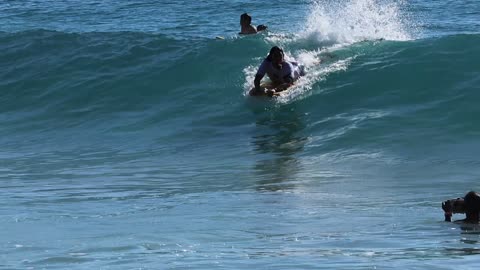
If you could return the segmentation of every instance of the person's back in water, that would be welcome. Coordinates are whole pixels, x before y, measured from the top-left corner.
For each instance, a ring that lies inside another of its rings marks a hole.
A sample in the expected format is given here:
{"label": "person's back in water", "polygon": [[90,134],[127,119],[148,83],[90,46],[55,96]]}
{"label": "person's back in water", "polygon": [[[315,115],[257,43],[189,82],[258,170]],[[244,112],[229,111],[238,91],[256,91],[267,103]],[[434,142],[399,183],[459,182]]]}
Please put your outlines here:
{"label": "person's back in water", "polygon": [[246,13],[245,13],[240,16],[240,20],[241,30],[239,34],[244,35],[255,34],[259,32],[267,29],[267,26],[263,25],[259,25],[255,28],[251,23],[252,19],[252,17]]}

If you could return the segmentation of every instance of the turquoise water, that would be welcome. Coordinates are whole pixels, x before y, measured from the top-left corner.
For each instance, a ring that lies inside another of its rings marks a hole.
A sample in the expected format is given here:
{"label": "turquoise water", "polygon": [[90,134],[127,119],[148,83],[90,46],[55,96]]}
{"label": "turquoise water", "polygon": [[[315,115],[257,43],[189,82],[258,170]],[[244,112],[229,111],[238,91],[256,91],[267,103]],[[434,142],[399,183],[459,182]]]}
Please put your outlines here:
{"label": "turquoise water", "polygon": [[[168,2],[148,1],[12,1],[0,2],[0,183],[0,269],[449,269],[478,269],[480,239],[479,228],[444,222],[441,201],[463,195],[470,190],[479,190],[480,108],[477,103],[480,98],[480,1],[279,1],[259,4],[253,1]],[[281,45],[289,58],[304,63],[308,72],[287,95],[275,99],[247,97],[257,67],[272,45]],[[238,37],[240,13],[252,13],[254,24],[267,24],[270,31],[256,36]]]}

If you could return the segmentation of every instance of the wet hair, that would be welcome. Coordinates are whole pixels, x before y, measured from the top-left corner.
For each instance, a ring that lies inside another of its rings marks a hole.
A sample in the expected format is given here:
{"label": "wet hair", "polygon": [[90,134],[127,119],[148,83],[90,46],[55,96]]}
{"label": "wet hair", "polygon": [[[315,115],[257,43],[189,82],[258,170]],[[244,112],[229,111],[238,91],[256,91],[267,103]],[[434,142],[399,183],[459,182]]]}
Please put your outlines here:
{"label": "wet hair", "polygon": [[275,46],[271,48],[269,53],[266,59],[269,61],[272,61],[272,56],[273,54],[278,52],[282,54],[283,57],[284,55],[284,50],[277,46]]}
{"label": "wet hair", "polygon": [[466,213],[476,213],[480,211],[480,195],[473,191],[471,191],[467,193],[464,198],[465,203]]}
{"label": "wet hair", "polygon": [[267,29],[268,27],[264,25],[258,25],[257,27],[257,31],[262,31]]}
{"label": "wet hair", "polygon": [[252,17],[246,13],[242,13],[244,14],[241,14],[240,19],[241,22],[245,20],[246,22],[247,20],[248,24],[251,24]]}

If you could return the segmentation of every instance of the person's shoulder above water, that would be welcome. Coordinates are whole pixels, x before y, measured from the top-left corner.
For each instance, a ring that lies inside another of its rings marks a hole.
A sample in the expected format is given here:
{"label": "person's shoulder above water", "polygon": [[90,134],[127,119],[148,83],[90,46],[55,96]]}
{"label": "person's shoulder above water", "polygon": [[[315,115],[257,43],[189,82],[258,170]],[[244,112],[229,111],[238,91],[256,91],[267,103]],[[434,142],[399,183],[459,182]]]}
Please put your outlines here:
{"label": "person's shoulder above water", "polygon": [[240,16],[240,20],[241,30],[239,33],[239,34],[244,35],[255,34],[259,32],[267,29],[267,26],[263,25],[260,25],[255,28],[251,23],[252,19],[252,18],[249,14],[245,13]]}

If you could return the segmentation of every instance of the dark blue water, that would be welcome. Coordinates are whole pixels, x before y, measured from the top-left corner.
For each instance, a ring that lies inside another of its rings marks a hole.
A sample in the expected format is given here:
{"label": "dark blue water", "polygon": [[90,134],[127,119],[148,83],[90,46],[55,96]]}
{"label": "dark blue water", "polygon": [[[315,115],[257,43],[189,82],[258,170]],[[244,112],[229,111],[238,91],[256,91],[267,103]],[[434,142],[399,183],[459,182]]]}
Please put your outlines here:
{"label": "dark blue water", "polygon": [[[479,112],[480,68],[479,1],[281,1],[259,4],[253,1],[167,2],[140,0],[119,3],[115,1],[5,1],[0,4],[0,226],[0,269],[302,269],[475,269],[480,253],[479,228],[444,222],[441,201],[478,189],[480,136]],[[258,65],[273,45],[283,46],[287,58],[303,63],[308,71],[289,92],[275,99],[247,97]],[[256,36],[238,37],[240,13],[252,13],[254,24],[267,24],[270,31]]]}

